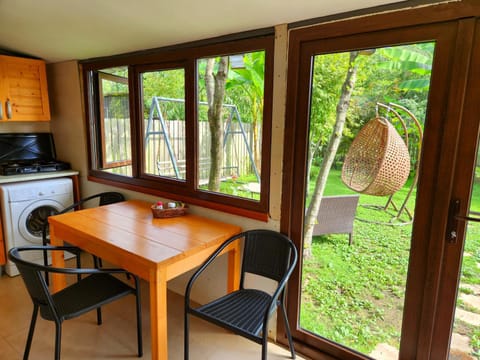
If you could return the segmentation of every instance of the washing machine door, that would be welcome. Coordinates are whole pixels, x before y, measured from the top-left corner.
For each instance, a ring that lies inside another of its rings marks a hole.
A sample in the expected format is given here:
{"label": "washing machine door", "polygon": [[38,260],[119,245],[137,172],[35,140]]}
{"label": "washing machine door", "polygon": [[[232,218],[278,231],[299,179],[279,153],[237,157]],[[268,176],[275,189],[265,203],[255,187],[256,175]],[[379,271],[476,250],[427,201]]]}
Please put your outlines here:
{"label": "washing machine door", "polygon": [[54,215],[63,210],[64,206],[55,200],[49,199],[43,199],[32,203],[25,208],[20,215],[18,221],[18,228],[23,238],[27,241],[38,246],[42,244],[42,233],[43,227],[49,216]]}

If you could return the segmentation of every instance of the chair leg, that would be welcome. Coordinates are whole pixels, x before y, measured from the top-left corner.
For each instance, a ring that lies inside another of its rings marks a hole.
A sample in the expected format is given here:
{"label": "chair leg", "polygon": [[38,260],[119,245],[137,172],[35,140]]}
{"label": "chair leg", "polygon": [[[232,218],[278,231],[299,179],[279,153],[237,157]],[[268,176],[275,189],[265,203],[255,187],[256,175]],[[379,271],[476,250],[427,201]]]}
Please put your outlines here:
{"label": "chair leg", "polygon": [[29,330],[28,334],[27,341],[25,348],[23,360],[28,360],[30,350],[32,341],[38,313],[39,307],[37,304],[34,304],[34,308],[33,311]]}
{"label": "chair leg", "polygon": [[139,280],[137,276],[135,276],[136,300],[137,323],[137,337],[138,353],[138,357],[142,357],[143,355],[143,349],[142,328],[142,319],[141,304],[140,285]]}
{"label": "chair leg", "polygon": [[60,360],[61,344],[61,323],[56,321],[55,322],[56,331],[55,342],[55,360]]}
{"label": "chair leg", "polygon": [[262,342],[262,360],[267,360],[267,346],[268,342],[267,337],[268,339],[267,333],[268,335],[268,330],[264,329],[263,332],[264,332]]}
{"label": "chair leg", "polygon": [[288,321],[287,315],[285,307],[283,303],[281,303],[280,306],[282,309],[283,318],[284,322],[290,349],[291,353],[291,358],[294,359],[295,359],[296,356],[292,338],[290,328]]}
{"label": "chair leg", "polygon": [[101,325],[103,321],[102,318],[101,307],[99,307],[96,309],[97,315],[97,325]]}
{"label": "chair leg", "polygon": [[187,309],[185,309],[184,322],[184,360],[188,360],[189,358],[189,315]]}
{"label": "chair leg", "polygon": [[[46,250],[43,250],[43,256],[44,266],[48,266],[48,255]],[[46,270],[45,272],[45,280],[47,287],[49,284],[49,274]]]}
{"label": "chair leg", "polygon": [[97,268],[97,269],[101,267],[101,262],[99,258],[97,256],[93,255],[92,254],[93,259],[93,263],[95,268]]}
{"label": "chair leg", "polygon": [[[81,269],[81,254],[79,253],[77,254],[76,255],[76,260],[77,268]],[[77,274],[77,281],[80,281],[81,279],[81,275],[79,274]]]}

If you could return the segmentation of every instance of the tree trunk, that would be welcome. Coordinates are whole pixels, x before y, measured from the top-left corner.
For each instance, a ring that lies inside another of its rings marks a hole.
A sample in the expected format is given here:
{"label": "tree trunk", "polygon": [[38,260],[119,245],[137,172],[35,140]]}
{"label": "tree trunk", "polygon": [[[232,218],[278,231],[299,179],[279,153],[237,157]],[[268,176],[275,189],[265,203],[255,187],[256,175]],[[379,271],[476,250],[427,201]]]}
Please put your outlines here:
{"label": "tree trunk", "polygon": [[218,192],[220,189],[221,171],[223,162],[223,117],[222,115],[225,92],[225,86],[228,74],[228,57],[220,57],[218,64],[218,69],[215,75],[214,70],[215,58],[211,58],[207,59],[207,64],[205,74],[205,82],[208,106],[208,120],[211,137],[210,156],[210,170],[209,175],[208,190]]}
{"label": "tree trunk", "polygon": [[337,152],[340,143],[352,93],[354,88],[356,79],[357,67],[354,60],[358,57],[358,52],[351,52],[350,55],[349,65],[345,80],[342,86],[340,98],[337,105],[335,125],[327,147],[319,174],[317,178],[313,195],[305,217],[304,240],[304,249],[303,253],[304,257],[309,257],[312,255],[311,250],[312,235],[314,226],[317,220],[317,216],[330,170]]}

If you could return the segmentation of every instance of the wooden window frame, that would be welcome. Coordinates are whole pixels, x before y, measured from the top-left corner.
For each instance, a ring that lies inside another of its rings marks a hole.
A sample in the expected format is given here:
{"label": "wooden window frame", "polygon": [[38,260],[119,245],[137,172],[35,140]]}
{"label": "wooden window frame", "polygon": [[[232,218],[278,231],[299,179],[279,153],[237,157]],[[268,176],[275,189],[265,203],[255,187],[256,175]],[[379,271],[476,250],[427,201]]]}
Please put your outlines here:
{"label": "wooden window frame", "polygon": [[[99,78],[99,85],[98,89],[99,95],[98,99],[99,103],[99,116],[100,138],[101,144],[102,154],[106,154],[106,147],[105,138],[106,134],[104,118],[104,98],[101,83],[102,80],[106,80],[114,82],[122,83],[128,85],[128,80],[119,76],[114,75],[106,73],[99,72],[98,76]],[[117,166],[128,165],[132,164],[132,160],[119,161],[107,162],[103,156],[100,160],[102,164],[102,168],[106,169],[113,168]]]}
{"label": "wooden window frame", "polygon": [[[274,29],[270,28],[247,34],[244,38],[240,35],[196,43],[104,58],[88,60],[80,62],[83,79],[83,89],[87,130],[89,163],[88,180],[148,194],[163,197],[263,221],[268,221],[271,148],[274,37]],[[209,57],[258,51],[265,51],[264,104],[261,153],[262,160],[260,168],[261,178],[260,191],[260,200],[236,197],[225,194],[210,192],[196,188],[197,168],[197,102],[196,63],[198,59]],[[187,172],[187,180],[179,180],[148,175],[143,172],[143,127],[141,113],[141,94],[139,74],[146,69],[154,69],[159,70],[172,68],[173,65],[185,69],[185,106],[187,146],[186,150]],[[102,170],[101,116],[101,108],[97,74],[100,70],[119,66],[129,66],[129,94],[132,141],[132,177],[109,173]]]}
{"label": "wooden window frame", "polygon": [[[299,70],[302,66],[301,47],[312,41],[341,40],[342,37],[358,36],[362,34],[412,28],[458,22],[457,46],[459,51],[442,54],[453,63],[436,71],[444,76],[458,70],[458,64],[453,64],[455,58],[463,67],[468,60],[464,53],[469,46],[467,33],[469,28],[466,24],[475,17],[480,17],[480,4],[472,0],[464,0],[457,3],[435,4],[419,8],[402,9],[378,14],[366,12],[363,17],[355,18],[353,12],[334,19],[330,18],[319,19],[315,22],[303,22],[290,27],[289,48],[289,61],[286,116],[291,120],[286,123],[285,134],[296,134],[284,137],[284,167],[281,222],[281,231],[291,237],[301,249],[303,213],[294,211],[295,192],[299,191],[295,186],[299,181],[294,175],[305,170],[294,166],[303,162],[294,160],[299,151],[306,151],[304,133],[306,124],[296,118],[305,108],[300,108],[298,95],[301,84]],[[425,181],[418,191],[415,224],[417,235],[410,261],[399,357],[401,359],[422,359],[443,358],[449,347],[449,337],[452,319],[446,311],[440,312],[437,307],[447,296],[439,296],[438,290],[443,284],[439,268],[445,264],[442,242],[444,237],[445,216],[448,212],[448,187],[443,183],[436,188]],[[302,334],[295,323],[292,333],[297,351],[315,359],[350,359],[367,358],[363,355],[328,341],[318,346],[318,342],[312,342],[307,333]],[[289,321],[298,318],[299,289],[301,280],[301,274],[298,267],[290,279],[287,298]],[[448,88],[441,86],[447,82],[444,78],[437,87],[451,92],[449,96],[456,116],[462,113],[461,103],[458,99],[462,97],[466,79],[455,76]],[[437,149],[443,134],[441,125],[433,124],[438,129],[429,140],[431,147],[424,141],[424,148]],[[443,121],[450,115],[445,109],[436,109],[431,105],[432,118]],[[424,163],[439,164],[438,152],[425,150]],[[446,165],[442,180],[448,183],[453,161],[449,158],[441,161]],[[279,342],[288,345],[283,324],[279,321],[277,330]],[[431,104],[445,104],[446,95],[431,100]],[[451,146],[455,137],[453,131],[447,133],[446,142]],[[441,154],[454,156],[455,150],[444,148]],[[445,193],[442,206],[436,206],[440,195]],[[457,295],[451,288],[442,290],[450,296]],[[433,165],[428,170],[427,178],[434,173]],[[303,89],[302,97],[309,97]],[[443,276],[449,272],[444,270]],[[447,311],[453,311],[451,306]]]}

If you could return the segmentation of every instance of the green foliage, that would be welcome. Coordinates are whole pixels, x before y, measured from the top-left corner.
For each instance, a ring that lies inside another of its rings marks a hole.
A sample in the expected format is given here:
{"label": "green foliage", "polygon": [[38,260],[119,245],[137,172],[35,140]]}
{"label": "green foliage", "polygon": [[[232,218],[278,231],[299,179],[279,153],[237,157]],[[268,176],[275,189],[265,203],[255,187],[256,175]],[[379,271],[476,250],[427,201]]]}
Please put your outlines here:
{"label": "green foliage", "polygon": [[310,110],[309,134],[310,152],[312,157],[323,157],[322,148],[327,145],[336,117],[336,108],[342,84],[344,80],[347,69],[348,71],[349,53],[340,53],[338,54],[320,55],[314,57],[311,91],[312,91]]}
{"label": "green foliage", "polygon": [[[141,78],[143,83],[141,83],[143,96],[144,114],[145,118],[148,118],[150,109],[152,102],[152,98],[156,96],[160,97],[176,99],[185,99],[184,86],[185,80],[184,69],[169,69],[147,72],[143,73]],[[163,117],[170,120],[185,120],[185,107],[184,103],[161,101],[161,109]]]}
{"label": "green foliage", "polygon": [[[342,162],[354,137],[367,121],[375,116],[378,101],[387,104],[391,102],[404,106],[412,112],[422,124],[424,123],[428,94],[428,90],[434,47],[434,43],[423,43],[381,48],[377,49],[369,55],[362,55],[357,57],[356,62],[358,67],[356,83],[351,100],[341,143],[337,153],[336,161]],[[330,137],[336,115],[336,106],[340,96],[342,83],[348,67],[349,52],[315,55],[312,77],[310,107],[309,138],[311,161],[313,165],[321,165],[324,149]],[[411,122],[408,127],[411,136],[416,131]],[[384,115],[385,111],[380,110],[380,114]]]}
{"label": "green foliage", "polygon": [[263,120],[264,83],[265,67],[265,51],[259,51],[257,52],[247,53],[243,54],[243,58],[244,68],[239,68],[231,69],[226,85],[226,102],[232,104],[236,105],[243,122],[250,123]]}
{"label": "green foliage", "polygon": [[[406,279],[410,249],[411,225],[396,226],[375,224],[379,222],[388,223],[396,212],[392,210],[384,211],[380,209],[386,204],[387,198],[361,195],[354,227],[354,245],[348,246],[348,235],[342,234],[314,237],[312,245],[313,256],[309,259],[305,259],[303,264],[300,326],[307,330],[367,354],[371,352],[377,344],[384,342],[398,348],[399,345]],[[480,274],[480,224],[470,223],[468,229],[461,279],[462,284],[479,284]],[[341,181],[341,171],[331,170],[325,195],[335,195],[352,193]],[[480,332],[478,328],[472,327],[465,330],[471,341],[472,348],[480,355]],[[480,184],[475,184],[471,208],[477,210],[480,206]],[[393,199],[396,204],[401,204],[410,185],[410,181],[396,194]],[[415,192],[406,207],[413,213],[415,198]]]}
{"label": "green foliage", "polygon": [[[377,66],[388,70],[401,70],[405,75],[404,80],[399,84],[399,88],[406,91],[410,90],[417,91],[428,91],[433,58],[434,43],[422,43],[418,44],[408,45],[403,46],[384,48],[380,50],[381,54],[385,57],[386,60],[378,63]],[[407,78],[407,76],[420,76],[415,78]]]}

